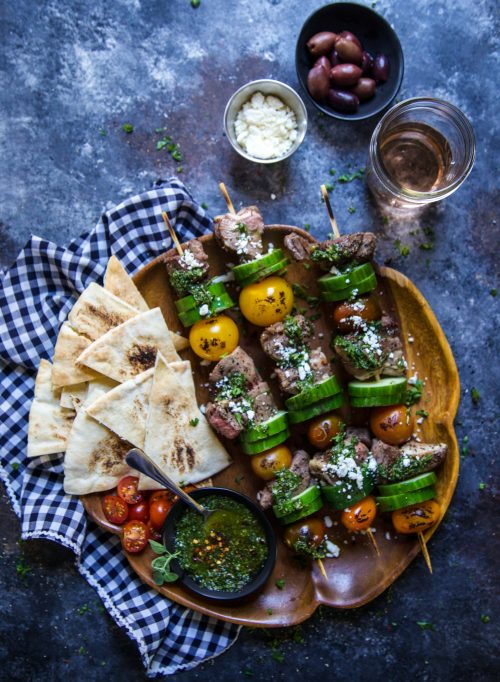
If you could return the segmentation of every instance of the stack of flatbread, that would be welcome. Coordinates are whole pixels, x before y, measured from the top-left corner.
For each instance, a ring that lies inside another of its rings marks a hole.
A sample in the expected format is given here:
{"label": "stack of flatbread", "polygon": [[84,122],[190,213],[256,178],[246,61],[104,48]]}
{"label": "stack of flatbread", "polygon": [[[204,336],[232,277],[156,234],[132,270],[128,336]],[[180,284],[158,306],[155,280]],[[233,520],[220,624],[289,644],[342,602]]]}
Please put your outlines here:
{"label": "stack of flatbread", "polygon": [[[30,413],[28,439],[28,457],[64,452],[65,492],[80,495],[112,489],[123,475],[131,472],[123,459],[131,446],[141,447],[176,482],[196,483],[218,472],[230,463],[230,458],[198,408],[190,363],[181,360],[177,352],[189,345],[186,339],[170,331],[159,308],[150,309],[133,282],[116,258],[111,256],[102,286],[92,282],[82,293],[60,329],[52,363],[42,360],[36,380],[35,394]],[[160,486],[142,475],[139,487],[151,489]]]}

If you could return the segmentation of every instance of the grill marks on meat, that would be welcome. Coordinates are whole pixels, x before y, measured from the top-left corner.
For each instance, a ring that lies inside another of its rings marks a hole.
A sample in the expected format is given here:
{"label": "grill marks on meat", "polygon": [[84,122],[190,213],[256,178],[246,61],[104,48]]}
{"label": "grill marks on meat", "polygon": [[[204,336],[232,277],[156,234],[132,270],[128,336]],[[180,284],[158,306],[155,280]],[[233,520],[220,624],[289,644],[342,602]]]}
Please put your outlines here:
{"label": "grill marks on meat", "polygon": [[[194,239],[189,241],[183,249],[184,254],[189,251],[187,256],[182,257],[175,251],[164,256],[164,260],[167,270],[168,275],[177,270],[186,271],[190,270],[194,267],[201,267],[203,272],[200,281],[204,279],[208,272],[209,268],[208,257],[204,250],[203,246],[199,240]],[[196,261],[196,265],[190,264],[191,260],[189,253],[192,257],[192,260]]]}
{"label": "grill marks on meat", "polygon": [[295,233],[290,233],[284,237],[284,244],[291,254],[294,260],[301,262],[310,259],[311,253],[311,247],[315,246],[314,243]]}
{"label": "grill marks on meat", "polygon": [[228,407],[227,402],[209,402],[206,406],[205,416],[214,430],[230,440],[237,438],[243,430],[243,426],[238,422],[235,416]]}
{"label": "grill marks on meat", "polygon": [[262,216],[259,210],[256,206],[249,206],[242,209],[235,214],[228,213],[215,218],[214,233],[217,240],[222,248],[229,253],[235,254],[242,260],[252,260],[261,255],[263,250],[262,237],[264,229],[264,224]]}
{"label": "grill marks on meat", "polygon": [[314,260],[322,270],[329,271],[333,266],[339,267],[352,262],[361,263],[367,262],[373,259],[376,246],[376,236],[370,232],[359,232],[354,234],[344,235],[335,239],[327,240],[318,244],[311,242],[299,235],[291,233],[284,238],[284,244],[296,261],[303,261],[309,259],[315,251],[316,253]]}
{"label": "grill marks on meat", "polygon": [[238,372],[245,376],[249,387],[253,387],[262,380],[253,360],[239,345],[233,352],[220,360],[209,375],[209,381],[213,386],[222,379]]}
{"label": "grill marks on meat", "polygon": [[254,419],[255,423],[260,423],[265,421],[275,414],[277,410],[271,390],[269,386],[266,382],[259,382],[254,388],[250,389],[248,395],[253,401],[253,407],[255,414]]}
{"label": "grill marks on meat", "polygon": [[[282,352],[283,348],[290,348],[294,346],[295,342],[289,338],[285,331],[285,323],[281,321],[269,326],[262,332],[260,339],[263,350],[272,360],[279,361],[282,359]],[[303,341],[306,343],[311,338],[313,330],[311,324],[304,316],[299,314],[294,316],[294,320],[301,332]]]}
{"label": "grill marks on meat", "polygon": [[[299,450],[294,453],[290,467],[291,471],[300,476],[301,482],[293,492],[293,495],[298,495],[309,487],[313,482],[309,466],[310,462],[308,453],[303,450]],[[273,504],[273,497],[272,492],[274,481],[269,481],[262,490],[257,493],[257,500],[262,509],[266,510],[271,508]]]}

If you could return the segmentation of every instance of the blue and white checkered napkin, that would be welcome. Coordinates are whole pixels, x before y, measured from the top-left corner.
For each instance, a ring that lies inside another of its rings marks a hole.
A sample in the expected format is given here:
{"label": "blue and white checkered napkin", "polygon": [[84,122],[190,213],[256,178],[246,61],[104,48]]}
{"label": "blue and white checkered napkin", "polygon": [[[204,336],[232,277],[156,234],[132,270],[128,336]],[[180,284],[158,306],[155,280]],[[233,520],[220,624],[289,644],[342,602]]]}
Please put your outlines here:
{"label": "blue and white checkered napkin", "polygon": [[101,281],[109,257],[114,253],[131,275],[170,246],[170,237],[166,235],[161,213],[167,210],[182,241],[198,236],[211,228],[211,222],[180,181],[173,178],[166,182],[159,181],[152,190],[133,197],[105,213],[94,229],[73,241],[65,248],[36,237],[31,238],[12,267],[0,276],[0,473],[15,511],[21,521],[23,538],[46,538],[60,543],[75,551],[78,570],[96,590],[114,619],[137,644],[148,675],[152,677],[194,667],[202,661],[220,654],[234,642],[239,630],[237,626],[209,618],[173,603],[140,581],[124,557],[118,537],[103,531],[87,519],[79,499],[63,492],[63,455],[42,456],[28,460],[26,456],[28,419],[37,368],[42,358],[51,359],[59,328],[79,295],[93,281]]}

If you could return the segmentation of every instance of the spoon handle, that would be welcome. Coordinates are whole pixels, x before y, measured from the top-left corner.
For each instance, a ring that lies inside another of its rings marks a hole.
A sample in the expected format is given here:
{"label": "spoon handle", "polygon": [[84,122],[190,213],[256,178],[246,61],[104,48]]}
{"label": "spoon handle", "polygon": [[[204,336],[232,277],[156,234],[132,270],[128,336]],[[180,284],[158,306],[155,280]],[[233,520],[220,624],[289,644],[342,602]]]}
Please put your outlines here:
{"label": "spoon handle", "polygon": [[164,486],[180,498],[189,506],[193,508],[198,512],[202,514],[206,513],[205,509],[165,474],[147,454],[138,448],[134,448],[129,450],[125,458],[128,465]]}

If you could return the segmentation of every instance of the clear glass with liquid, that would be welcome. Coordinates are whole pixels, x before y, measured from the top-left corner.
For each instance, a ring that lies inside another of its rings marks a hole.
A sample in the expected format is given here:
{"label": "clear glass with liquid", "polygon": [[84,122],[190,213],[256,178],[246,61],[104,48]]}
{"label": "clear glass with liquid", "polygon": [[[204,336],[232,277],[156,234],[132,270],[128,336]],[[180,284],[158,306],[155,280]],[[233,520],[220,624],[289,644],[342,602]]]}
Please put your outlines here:
{"label": "clear glass with liquid", "polygon": [[462,184],[472,169],[475,158],[475,139],[471,124],[462,112],[452,104],[434,98],[416,98],[402,102],[391,109],[381,120],[372,135],[368,168],[368,185],[378,203],[385,208],[399,210],[421,207],[449,196]]}

